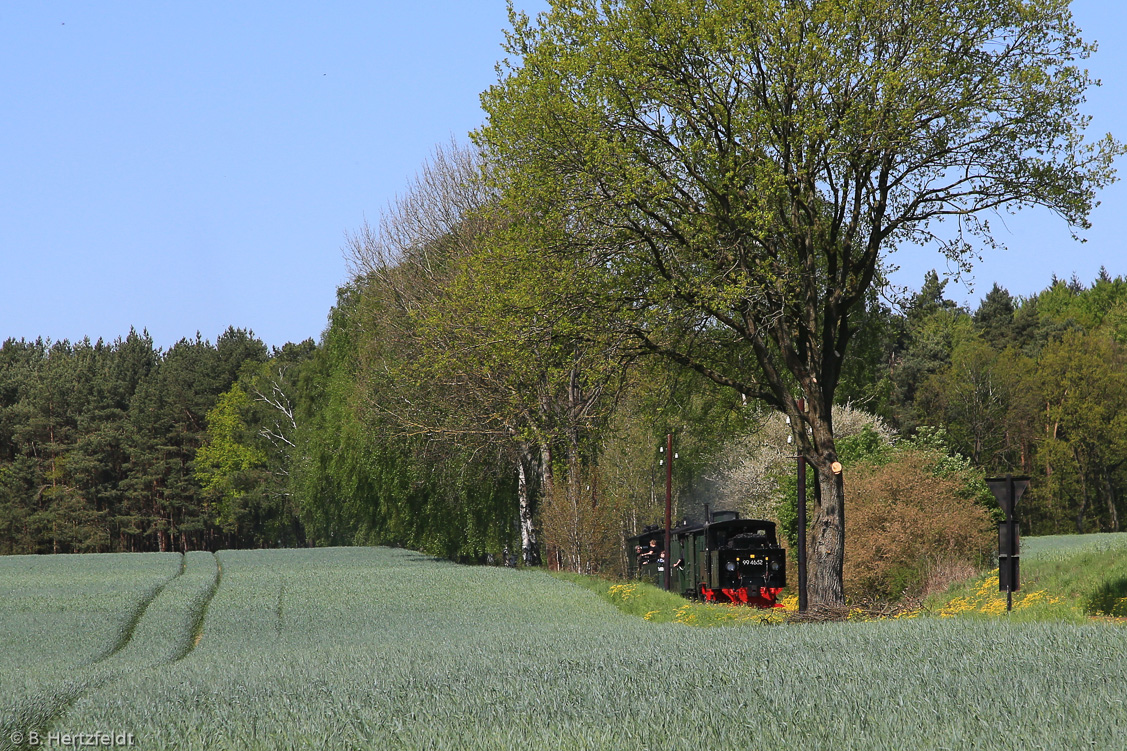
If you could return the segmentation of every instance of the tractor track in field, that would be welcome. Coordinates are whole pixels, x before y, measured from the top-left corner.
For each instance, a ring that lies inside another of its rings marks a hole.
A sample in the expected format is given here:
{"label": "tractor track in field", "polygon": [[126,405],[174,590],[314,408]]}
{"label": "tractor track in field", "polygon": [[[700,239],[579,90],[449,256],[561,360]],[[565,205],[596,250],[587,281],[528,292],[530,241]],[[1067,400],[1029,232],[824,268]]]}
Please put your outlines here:
{"label": "tractor track in field", "polygon": [[173,664],[187,657],[198,645],[202,639],[204,623],[209,606],[219,588],[222,578],[222,565],[213,552],[216,566],[215,576],[210,587],[202,601],[195,605],[191,614],[192,627],[188,641],[183,646],[183,650],[174,657],[168,664]]}
{"label": "tractor track in field", "polygon": [[281,636],[283,627],[283,600],[285,592],[285,586],[281,579],[279,581],[277,599],[275,609],[275,634],[279,637]]}
{"label": "tractor track in field", "polygon": [[[188,656],[201,642],[207,610],[221,583],[222,567],[216,555],[211,553],[215,566],[215,574],[202,598],[190,602],[185,619],[190,625],[184,641],[171,657],[140,664],[112,664],[111,658],[123,654],[132,641],[138,626],[153,604],[175,582],[182,579],[187,571],[187,557],[182,554],[180,571],[157,586],[150,589],[130,614],[123,633],[110,650],[84,667],[89,670],[101,672],[80,680],[57,694],[42,694],[30,697],[15,708],[14,716],[0,721],[0,751],[30,751],[38,746],[32,745],[29,735],[36,732],[41,743],[75,704],[85,695],[131,672],[139,672],[173,665]],[[18,744],[12,740],[20,735],[24,740]]]}
{"label": "tractor track in field", "polygon": [[183,575],[186,569],[186,556],[181,552],[181,564],[178,572],[161,583],[149,590],[130,615],[116,643],[106,652],[94,660],[93,664],[105,662],[123,650],[131,640],[138,624],[153,601],[157,599],[167,586]]}

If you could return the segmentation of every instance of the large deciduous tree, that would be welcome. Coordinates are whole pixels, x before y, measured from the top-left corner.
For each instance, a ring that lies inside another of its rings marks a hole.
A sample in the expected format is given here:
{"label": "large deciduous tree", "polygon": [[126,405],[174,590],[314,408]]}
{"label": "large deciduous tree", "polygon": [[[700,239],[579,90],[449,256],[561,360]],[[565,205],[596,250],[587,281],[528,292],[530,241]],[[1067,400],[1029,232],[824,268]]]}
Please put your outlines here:
{"label": "large deciduous tree", "polygon": [[[1123,148],[1109,136],[1093,143],[1084,140],[1083,92],[1094,83],[1076,63],[1093,49],[1080,39],[1066,0],[556,0],[534,21],[514,12],[498,83],[482,96],[489,121],[475,135],[512,210],[574,232],[549,248],[584,260],[605,275],[605,302],[642,349],[666,356],[791,416],[797,445],[817,470],[821,493],[814,517],[812,604],[842,603],[844,486],[835,448],[831,409],[854,328],[851,324],[894,245],[937,239],[948,258],[966,266],[981,245],[991,246],[990,212],[1040,205],[1083,229],[1098,189],[1113,180],[1112,161]],[[935,225],[946,218],[955,226],[944,234]]]}

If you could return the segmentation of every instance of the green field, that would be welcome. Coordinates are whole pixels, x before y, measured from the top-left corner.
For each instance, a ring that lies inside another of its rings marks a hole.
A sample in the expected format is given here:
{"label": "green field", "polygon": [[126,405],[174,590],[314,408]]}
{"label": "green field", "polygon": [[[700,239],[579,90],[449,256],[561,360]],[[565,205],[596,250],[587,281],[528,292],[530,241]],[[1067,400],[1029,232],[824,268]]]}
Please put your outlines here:
{"label": "green field", "polygon": [[398,549],[350,548],[206,553],[0,558],[0,748],[26,748],[33,731],[46,746],[48,734],[132,733],[135,749],[405,748],[434,749],[916,749],[1125,748],[1127,742],[1127,628],[1109,623],[1014,622],[1007,619],[914,618],[909,620],[703,629],[627,616],[589,590],[540,572],[458,566]]}

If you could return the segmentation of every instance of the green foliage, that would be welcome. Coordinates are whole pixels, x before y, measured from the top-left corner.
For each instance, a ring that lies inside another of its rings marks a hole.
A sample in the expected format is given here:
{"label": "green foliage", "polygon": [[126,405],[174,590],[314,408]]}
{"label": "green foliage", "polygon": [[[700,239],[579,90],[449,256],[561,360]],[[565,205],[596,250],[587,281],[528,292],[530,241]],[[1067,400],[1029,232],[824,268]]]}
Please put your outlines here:
{"label": "green foliage", "polygon": [[205,496],[211,498],[215,504],[216,522],[228,532],[237,528],[241,515],[240,503],[260,480],[252,475],[255,470],[263,467],[267,460],[265,452],[248,443],[248,427],[242,415],[249,407],[251,402],[245,391],[237,385],[220,395],[217,405],[207,413],[208,441],[196,452],[195,475]]}
{"label": "green foliage", "polygon": [[1127,279],[1120,277],[1112,278],[1102,268],[1099,276],[1091,287],[1086,287],[1075,277],[1068,283],[1054,278],[1053,283],[1035,297],[1037,313],[1042,320],[1060,325],[1073,325],[1089,332],[1106,333],[1122,344],[1127,330],[1123,326],[1127,312]]}
{"label": "green foliage", "polygon": [[1127,448],[1127,383],[1123,375],[1127,367],[1127,352],[1107,336],[1069,334],[1045,347],[1038,362],[1038,392],[1041,396],[1045,434],[1039,443],[1038,458],[1046,477],[1039,490],[1044,504],[1039,521],[1051,521],[1058,525],[1071,524],[1077,532],[1117,529],[1120,510],[1115,504],[1113,488],[1124,486],[1122,455]]}
{"label": "green foliage", "polygon": [[1007,290],[995,283],[980,304],[973,317],[976,328],[981,332],[984,339],[996,349],[1001,350],[1013,344],[1017,337],[1015,326],[1016,302]]}
{"label": "green foliage", "polygon": [[[602,4],[558,2],[533,20],[515,11],[498,82],[481,97],[489,120],[474,136],[489,161],[487,174],[509,216],[533,217],[534,244],[595,278],[585,307],[602,307],[598,320],[647,353],[658,354],[792,417],[797,450],[810,459],[825,495],[815,506],[815,601],[839,603],[844,518],[842,486],[830,468],[837,457],[830,415],[856,325],[873,311],[872,286],[880,282],[892,244],[933,241],[931,222],[958,217],[959,233],[941,249],[961,269],[976,254],[971,240],[993,243],[983,211],[1047,206],[1075,226],[1086,226],[1096,190],[1114,180],[1113,160],[1125,149],[1110,137],[1085,143],[1086,117],[1077,109],[1092,79],[1073,61],[1089,53],[1063,4],[1011,2],[941,6],[922,0],[897,3],[721,2],[613,0]],[[971,326],[946,310],[933,311],[918,309],[946,335]],[[909,386],[944,364],[922,360]],[[854,367],[848,389],[857,390],[859,375]],[[809,406],[800,418],[796,394]]]}
{"label": "green foliage", "polygon": [[[779,533],[786,543],[789,550],[796,550],[799,535],[798,522],[798,495],[797,470],[783,474],[778,477],[777,483],[781,500],[777,507],[777,516],[779,527]],[[813,508],[816,501],[816,491],[811,477],[808,472],[805,497],[808,510]]]}
{"label": "green foliage", "polygon": [[892,460],[894,453],[893,445],[882,436],[870,425],[864,425],[860,432],[853,435],[844,437],[837,442],[838,455],[843,465],[852,466],[858,464],[866,464],[878,466]]}
{"label": "green foliage", "polygon": [[1010,358],[977,339],[970,339],[953,346],[950,363],[932,376],[921,386],[918,402],[920,412],[944,417],[944,424],[950,426],[950,442],[978,465],[996,465],[1006,451],[1006,425],[1009,407],[1015,400],[1014,392],[1020,388],[1014,369],[1009,366]]}
{"label": "green foliage", "polygon": [[950,368],[954,350],[975,337],[973,322],[967,313],[946,300],[933,301],[927,297],[927,283],[925,287],[909,307],[905,317],[905,344],[899,355],[892,378],[894,386],[893,402],[896,406],[899,428],[908,434],[927,421],[930,414],[920,392],[926,388],[930,379]]}
{"label": "green foliage", "polygon": [[[1116,457],[1121,456],[1119,416],[1125,408],[1121,384],[1125,367],[1115,321],[1123,299],[1124,280],[1102,273],[1089,288],[1075,279],[1068,283],[1056,280],[1041,293],[1020,301],[995,285],[973,316],[973,329],[946,340],[931,348],[919,335],[907,339],[895,359],[894,381],[902,386],[898,394],[904,401],[894,413],[902,430],[911,431],[924,422],[943,427],[951,452],[961,453],[985,474],[1027,474],[1033,481],[1018,513],[1026,531],[1041,534],[1070,530],[1118,530],[1123,512],[1124,468]],[[926,322],[942,308],[941,285],[929,276],[919,297],[932,299],[917,306],[916,320]]]}
{"label": "green foliage", "polygon": [[893,416],[895,382],[889,371],[889,354],[895,351],[898,342],[904,335],[904,320],[881,302],[878,289],[875,285],[851,319],[852,336],[842,364],[841,380],[835,395],[836,404],[853,404],[887,420]]}
{"label": "green foliage", "polygon": [[342,288],[321,345],[309,364],[299,423],[300,458],[294,469],[297,502],[308,537],[317,545],[364,544],[398,544],[444,556],[478,558],[513,546],[512,523],[515,513],[513,478],[504,465],[498,470],[494,455],[478,453],[476,445],[447,447],[443,452],[432,453],[425,436],[407,436],[379,410],[380,399],[397,394],[387,371],[365,369],[359,353],[385,346],[394,352],[390,338],[363,338],[363,332],[372,330],[371,289],[362,286]]}

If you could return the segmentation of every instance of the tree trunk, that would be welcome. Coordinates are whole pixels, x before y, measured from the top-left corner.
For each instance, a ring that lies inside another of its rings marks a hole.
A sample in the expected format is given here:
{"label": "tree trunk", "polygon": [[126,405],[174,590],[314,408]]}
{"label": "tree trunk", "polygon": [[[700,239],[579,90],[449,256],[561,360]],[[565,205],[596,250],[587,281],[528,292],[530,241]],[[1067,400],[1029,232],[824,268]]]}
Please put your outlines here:
{"label": "tree trunk", "polygon": [[1106,499],[1110,520],[1111,532],[1119,532],[1120,528],[1117,510],[1115,500],[1115,492],[1113,483],[1110,472],[1105,468],[1103,473],[1104,477],[1106,492]]}
{"label": "tree trunk", "polygon": [[540,463],[540,497],[543,499],[550,498],[554,489],[553,460],[551,447],[546,443],[541,445],[540,450],[541,454]]}
{"label": "tree trunk", "polygon": [[1081,501],[1075,517],[1076,533],[1080,535],[1084,533],[1083,527],[1086,510],[1089,504],[1089,493],[1086,472],[1084,465],[1079,459],[1078,453],[1074,448],[1074,456],[1076,457],[1081,487]]}
{"label": "tree trunk", "polygon": [[833,433],[831,404],[833,399],[811,388],[806,403],[807,411],[796,411],[792,419],[795,441],[811,466],[815,469],[817,479],[811,550],[809,557],[813,572],[809,580],[809,605],[814,608],[823,607],[839,607],[844,605],[843,570],[845,517],[842,466],[838,461]]}
{"label": "tree trunk", "polygon": [[518,512],[521,541],[522,559],[525,565],[532,566],[539,565],[540,561],[538,545],[534,524],[534,493],[530,479],[535,471],[535,460],[532,446],[522,445],[518,462],[518,498],[519,508]]}
{"label": "tree trunk", "polygon": [[845,516],[844,509],[844,486],[842,474],[833,472],[832,463],[820,459],[814,462],[820,492],[816,502],[813,524],[812,558],[814,574],[811,578],[810,605],[815,608],[820,606],[835,607],[844,605],[843,576]]}
{"label": "tree trunk", "polygon": [[579,453],[579,443],[577,431],[570,428],[567,432],[568,443],[567,448],[567,466],[568,472],[566,493],[568,508],[571,514],[570,544],[573,548],[575,559],[575,571],[581,573],[587,573],[584,569],[584,543],[583,516],[581,510],[581,459]]}

